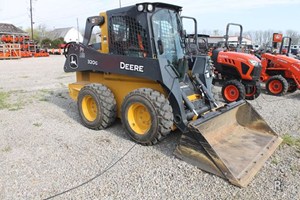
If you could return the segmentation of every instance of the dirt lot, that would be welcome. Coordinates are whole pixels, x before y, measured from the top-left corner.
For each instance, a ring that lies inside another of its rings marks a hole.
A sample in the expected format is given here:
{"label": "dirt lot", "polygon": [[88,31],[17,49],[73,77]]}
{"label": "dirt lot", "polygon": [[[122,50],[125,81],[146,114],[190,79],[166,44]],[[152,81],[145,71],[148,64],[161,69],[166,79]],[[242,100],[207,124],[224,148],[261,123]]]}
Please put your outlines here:
{"label": "dirt lot", "polygon": [[250,102],[277,133],[284,137],[284,143],[267,162],[247,188],[239,188],[232,185],[222,179],[204,172],[174,157],[172,153],[180,136],[179,132],[173,133],[161,143],[155,146],[147,147],[136,145],[126,135],[119,121],[107,130],[99,131],[90,130],[81,125],[77,110],[77,105],[68,96],[67,84],[75,81],[75,74],[71,73],[67,74],[63,71],[64,56],[52,56],[48,58],[33,58],[17,60],[0,60],[0,195],[0,199],[95,199],[296,199],[300,199],[300,142],[299,138],[300,132],[300,91],[281,97],[275,97],[263,93],[257,100]]}

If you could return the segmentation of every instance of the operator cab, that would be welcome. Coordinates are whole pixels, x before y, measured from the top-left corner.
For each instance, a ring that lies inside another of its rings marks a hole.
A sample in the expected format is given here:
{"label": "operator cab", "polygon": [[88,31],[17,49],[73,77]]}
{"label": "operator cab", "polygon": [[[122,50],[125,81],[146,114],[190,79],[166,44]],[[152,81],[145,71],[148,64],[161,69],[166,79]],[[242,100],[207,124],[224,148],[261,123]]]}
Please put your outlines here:
{"label": "operator cab", "polygon": [[[122,55],[127,56],[159,59],[165,59],[169,65],[170,65],[175,69],[178,76],[182,78],[186,70],[184,55],[185,55],[184,46],[184,42],[181,35],[181,23],[179,13],[181,11],[181,7],[163,3],[142,3],[131,6],[107,11],[108,27],[108,41],[109,53],[117,55]],[[105,34],[102,34],[102,41],[106,41]]]}

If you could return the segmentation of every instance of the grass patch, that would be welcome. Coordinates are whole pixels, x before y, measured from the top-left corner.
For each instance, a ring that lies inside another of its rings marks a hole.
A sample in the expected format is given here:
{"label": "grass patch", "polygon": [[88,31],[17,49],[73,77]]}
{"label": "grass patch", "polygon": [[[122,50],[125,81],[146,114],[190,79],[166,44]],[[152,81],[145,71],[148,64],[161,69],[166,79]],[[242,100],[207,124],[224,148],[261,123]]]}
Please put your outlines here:
{"label": "grass patch", "polygon": [[10,146],[5,147],[3,150],[2,148],[2,152],[10,152],[12,150]]}
{"label": "grass patch", "polygon": [[42,97],[38,100],[41,101],[49,102],[48,101],[50,100],[46,97]]}
{"label": "grass patch", "polygon": [[8,109],[10,111],[14,111],[18,110],[23,109],[24,103],[23,101],[19,99],[15,102],[11,102],[10,98],[12,93],[19,92],[21,91],[17,91],[1,92],[0,90],[0,110],[3,109]]}
{"label": "grass patch", "polygon": [[56,97],[64,99],[66,99],[68,98],[64,96],[63,93],[58,93],[57,92]]}
{"label": "grass patch", "polygon": [[39,92],[48,94],[49,92],[50,94],[50,90],[48,89],[40,89]]}
{"label": "grass patch", "polygon": [[5,109],[9,107],[8,98],[9,100],[10,94],[7,92],[1,92],[0,90],[0,109]]}
{"label": "grass patch", "polygon": [[58,76],[60,77],[56,77],[55,79],[59,80],[62,79],[70,77],[68,76]]}
{"label": "grass patch", "polygon": [[19,95],[22,93],[27,93],[23,90],[13,90],[9,91],[5,91],[7,92],[1,91],[0,92],[0,110],[3,109],[7,109],[10,111],[16,111],[24,108],[25,102],[24,103],[24,98]]}
{"label": "grass patch", "polygon": [[26,93],[26,91],[25,90],[12,90],[7,92],[10,94],[22,93]]}
{"label": "grass patch", "polygon": [[43,101],[48,102],[49,100],[49,98],[53,93],[54,92],[48,89],[43,89],[39,90],[37,95],[34,96],[40,101]]}
{"label": "grass patch", "polygon": [[287,145],[293,147],[294,147],[298,150],[300,150],[300,138],[292,136],[293,135],[286,134],[282,136],[283,141],[282,144]]}
{"label": "grass patch", "polygon": [[293,175],[296,175],[296,173],[300,172],[300,165],[292,165],[290,166],[290,170],[291,170]]}
{"label": "grass patch", "polygon": [[42,123],[39,123],[37,122],[32,124],[37,127],[41,127],[42,125]]}
{"label": "grass patch", "polygon": [[10,111],[16,111],[24,108],[23,105],[24,107],[24,103],[20,101],[21,102],[13,103],[15,104],[10,104],[9,108],[7,109]]}
{"label": "grass patch", "polygon": [[278,165],[280,163],[280,159],[278,157],[274,157],[271,161],[272,164]]}

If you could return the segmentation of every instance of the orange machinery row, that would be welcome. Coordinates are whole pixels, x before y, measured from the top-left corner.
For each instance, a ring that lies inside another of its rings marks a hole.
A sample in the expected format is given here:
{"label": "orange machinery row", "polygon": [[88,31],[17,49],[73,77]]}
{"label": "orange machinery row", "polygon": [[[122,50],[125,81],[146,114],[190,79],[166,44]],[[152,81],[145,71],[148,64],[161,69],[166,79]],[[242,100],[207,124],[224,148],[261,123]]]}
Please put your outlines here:
{"label": "orange machinery row", "polygon": [[23,36],[3,34],[4,35],[0,35],[0,59],[7,59],[18,58],[33,57],[31,56],[38,57],[48,57],[49,55],[50,54],[42,50],[37,50],[37,46],[34,42],[30,40],[29,36]]}

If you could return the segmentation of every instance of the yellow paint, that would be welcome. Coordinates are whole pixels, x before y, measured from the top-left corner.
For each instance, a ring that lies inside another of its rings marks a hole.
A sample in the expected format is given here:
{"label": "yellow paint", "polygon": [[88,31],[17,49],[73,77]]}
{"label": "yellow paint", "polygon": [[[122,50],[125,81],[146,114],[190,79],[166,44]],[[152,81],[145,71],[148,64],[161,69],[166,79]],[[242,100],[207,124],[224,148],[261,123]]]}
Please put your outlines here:
{"label": "yellow paint", "polygon": [[99,15],[104,17],[104,25],[103,23],[100,27],[101,33],[101,47],[100,52],[103,53],[109,53],[109,47],[108,42],[109,44],[108,31],[108,20],[106,12],[102,12],[104,13],[99,13],[101,14]]}
{"label": "yellow paint", "polygon": [[150,129],[152,125],[152,120],[149,111],[146,106],[140,103],[134,103],[128,107],[127,117],[128,123],[133,131],[138,134],[142,135],[147,133]]}
{"label": "yellow paint", "polygon": [[88,95],[85,95],[82,101],[82,106],[81,104],[83,114],[86,119],[91,122],[95,120],[97,117],[98,111],[97,106],[95,100],[92,96]]}
{"label": "yellow paint", "polygon": [[86,84],[88,84],[88,82],[77,82],[75,83],[69,84],[69,94],[72,99],[76,101],[77,101],[77,99],[80,89]]}
{"label": "yellow paint", "polygon": [[197,119],[199,117],[196,115],[194,115],[192,119],[193,121]]}
{"label": "yellow paint", "polygon": [[[198,94],[194,94],[186,97],[191,101],[194,101],[200,98],[200,95]],[[196,115],[194,115],[192,119],[193,121],[197,119],[199,117]]]}
{"label": "yellow paint", "polygon": [[200,98],[200,95],[198,94],[194,94],[186,97],[191,101],[192,101],[196,100]]}
{"label": "yellow paint", "polygon": [[117,108],[118,117],[120,117],[120,112],[122,103],[125,97],[131,92],[136,89],[141,88],[150,88],[154,90],[158,91],[166,96],[167,95],[160,84],[154,81],[149,80],[142,78],[133,77],[124,75],[112,74],[108,74],[92,72],[76,72],[77,82],[69,84],[69,89],[70,95],[72,99],[77,100],[78,94],[81,88],[87,84],[96,83],[100,83],[108,87],[113,93],[115,97],[117,104]]}

